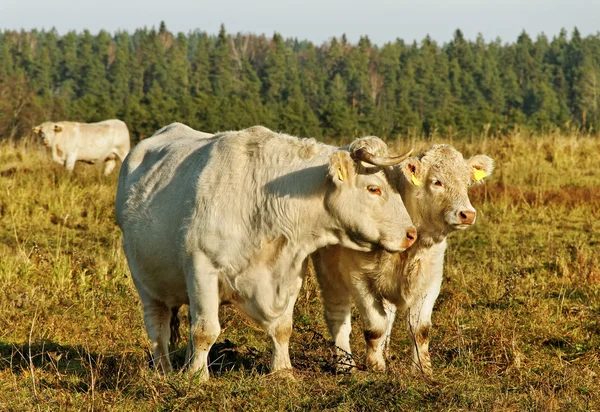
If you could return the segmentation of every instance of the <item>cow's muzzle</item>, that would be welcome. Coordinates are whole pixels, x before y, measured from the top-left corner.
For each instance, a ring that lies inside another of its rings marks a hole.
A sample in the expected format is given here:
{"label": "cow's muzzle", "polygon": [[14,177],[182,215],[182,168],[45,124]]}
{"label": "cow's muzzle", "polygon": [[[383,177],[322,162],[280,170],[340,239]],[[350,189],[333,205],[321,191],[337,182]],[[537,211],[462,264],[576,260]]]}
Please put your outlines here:
{"label": "cow's muzzle", "polygon": [[388,241],[381,239],[380,243],[385,250],[390,253],[402,252],[409,248],[409,247],[413,245],[417,238],[417,232],[415,227],[411,225],[407,230],[404,238],[399,241]]}

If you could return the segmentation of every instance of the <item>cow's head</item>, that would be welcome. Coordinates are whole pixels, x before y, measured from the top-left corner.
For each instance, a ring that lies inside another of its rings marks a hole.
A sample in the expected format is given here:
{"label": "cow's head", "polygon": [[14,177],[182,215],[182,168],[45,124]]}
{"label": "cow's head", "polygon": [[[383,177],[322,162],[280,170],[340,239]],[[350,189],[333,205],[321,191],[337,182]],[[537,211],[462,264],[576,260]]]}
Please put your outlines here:
{"label": "cow's head", "polygon": [[409,186],[411,190],[403,191],[404,199],[410,212],[414,219],[419,215],[419,223],[425,226],[432,226],[438,231],[445,233],[455,230],[466,229],[476,221],[476,211],[471,204],[468,194],[468,188],[475,183],[480,183],[494,171],[493,160],[485,155],[476,155],[467,160],[463,158],[462,154],[451,146],[442,144],[433,146],[419,156],[409,158],[397,167],[401,172],[399,178],[404,179],[398,186],[403,187]]}
{"label": "cow's head", "polygon": [[33,133],[37,135],[42,139],[42,143],[47,147],[51,146],[55,139],[55,135],[63,131],[61,126],[52,122],[46,122],[36,126],[32,129]]}
{"label": "cow's head", "polygon": [[337,220],[341,226],[341,245],[356,250],[367,251],[382,248],[390,252],[403,251],[414,243],[417,234],[397,188],[390,181],[391,165],[397,164],[411,154],[401,156],[391,157],[387,155],[387,147],[381,139],[374,137],[355,140],[347,149],[335,152],[330,158],[329,177],[333,182],[325,200],[327,209]]}

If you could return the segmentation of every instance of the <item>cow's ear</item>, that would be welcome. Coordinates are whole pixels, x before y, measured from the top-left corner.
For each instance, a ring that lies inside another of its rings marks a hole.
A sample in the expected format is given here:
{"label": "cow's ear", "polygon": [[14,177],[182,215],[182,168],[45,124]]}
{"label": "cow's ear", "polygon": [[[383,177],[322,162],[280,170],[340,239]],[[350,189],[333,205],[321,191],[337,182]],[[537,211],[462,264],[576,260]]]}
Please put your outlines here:
{"label": "cow's ear", "polygon": [[348,152],[344,151],[337,151],[330,156],[329,175],[330,177],[336,185],[341,185],[349,182],[353,180],[356,173],[354,162]]}
{"label": "cow's ear", "polygon": [[62,132],[63,128],[61,126],[57,125],[55,125],[54,128],[54,132],[59,133],[57,132]]}
{"label": "cow's ear", "polygon": [[471,157],[467,162],[471,169],[471,181],[476,182],[480,182],[486,177],[491,175],[494,169],[494,164],[493,160],[489,157],[485,155],[476,155]]}
{"label": "cow's ear", "polygon": [[423,166],[421,162],[418,157],[410,157],[399,165],[404,176],[409,183],[414,186],[421,186],[423,183]]}
{"label": "cow's ear", "polygon": [[40,126],[36,126],[32,128],[32,132],[36,134],[40,134],[39,133],[41,130]]}

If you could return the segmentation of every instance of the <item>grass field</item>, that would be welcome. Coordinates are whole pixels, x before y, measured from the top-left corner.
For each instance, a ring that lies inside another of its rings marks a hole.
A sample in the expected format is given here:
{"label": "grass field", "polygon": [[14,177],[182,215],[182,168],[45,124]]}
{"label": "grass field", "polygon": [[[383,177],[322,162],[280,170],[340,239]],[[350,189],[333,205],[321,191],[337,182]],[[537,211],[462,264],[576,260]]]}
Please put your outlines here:
{"label": "grass field", "polygon": [[[444,283],[434,311],[431,350],[435,378],[432,382],[410,372],[408,336],[401,318],[396,321],[386,373],[372,373],[360,368],[348,376],[333,373],[333,350],[322,315],[322,306],[314,277],[309,273],[296,308],[290,355],[295,369],[293,376],[269,375],[270,345],[265,334],[230,307],[221,309],[222,334],[212,352],[211,380],[204,384],[181,372],[163,378],[149,367],[149,345],[143,325],[140,302],[128,273],[113,212],[117,173],[105,178],[98,167],[78,164],[72,176],[50,161],[46,154],[34,145],[0,145],[0,410],[245,410],[537,410],[600,411],[600,139],[554,135],[534,137],[520,136],[454,142],[466,156],[484,152],[496,160],[496,172],[484,185],[472,188],[471,199],[479,214],[474,228],[450,236]],[[359,364],[365,352],[359,318],[355,319],[352,343]],[[174,354],[176,366],[183,364],[184,341]],[[414,141],[415,150],[426,148],[432,142]]]}

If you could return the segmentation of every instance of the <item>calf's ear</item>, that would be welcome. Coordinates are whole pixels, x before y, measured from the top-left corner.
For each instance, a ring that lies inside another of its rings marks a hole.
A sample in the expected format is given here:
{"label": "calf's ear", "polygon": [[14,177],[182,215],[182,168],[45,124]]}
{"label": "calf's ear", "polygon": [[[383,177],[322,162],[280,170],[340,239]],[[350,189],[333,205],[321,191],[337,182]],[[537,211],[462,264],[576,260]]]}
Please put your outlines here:
{"label": "calf's ear", "polygon": [[471,157],[467,162],[471,169],[471,180],[474,182],[480,182],[486,177],[491,175],[494,169],[494,163],[492,159],[486,155],[476,155]]}
{"label": "calf's ear", "polygon": [[62,130],[63,130],[61,126],[57,125],[55,125],[54,128],[54,132],[59,133],[57,132],[62,132]]}
{"label": "calf's ear", "polygon": [[40,134],[39,133],[41,129],[40,126],[36,126],[32,128],[32,132],[36,134]]}
{"label": "calf's ear", "polygon": [[419,186],[423,185],[424,176],[423,175],[423,166],[421,162],[418,157],[412,157],[409,158],[403,162],[398,166],[401,169],[402,173],[408,182],[414,186]]}
{"label": "calf's ear", "polygon": [[344,151],[337,151],[330,156],[329,171],[329,176],[337,186],[353,181],[356,172],[354,162],[348,152]]}

